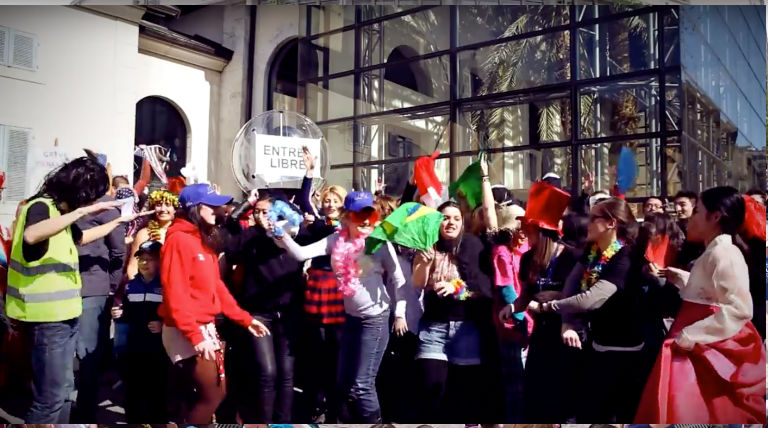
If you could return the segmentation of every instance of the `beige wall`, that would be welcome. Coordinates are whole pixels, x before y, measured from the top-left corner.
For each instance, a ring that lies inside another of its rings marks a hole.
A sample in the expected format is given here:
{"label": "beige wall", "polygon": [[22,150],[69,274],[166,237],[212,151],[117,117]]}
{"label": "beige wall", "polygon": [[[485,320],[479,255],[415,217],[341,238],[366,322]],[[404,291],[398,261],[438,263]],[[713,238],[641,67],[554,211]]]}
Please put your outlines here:
{"label": "beige wall", "polygon": [[[0,25],[35,34],[39,42],[39,70],[33,72],[0,66],[0,124],[32,128],[30,151],[53,147],[54,141],[58,141],[60,149],[74,156],[81,156],[83,148],[89,148],[107,155],[115,173],[132,175],[136,102],[147,96],[154,95],[164,97],[179,107],[189,124],[188,158],[202,166],[208,164],[209,114],[211,88],[204,71],[190,66],[138,53],[138,27],[133,24],[69,7],[0,6]],[[47,171],[27,169],[27,195],[36,190]],[[16,203],[0,203],[0,225],[9,225]],[[202,171],[205,180],[205,167]]]}

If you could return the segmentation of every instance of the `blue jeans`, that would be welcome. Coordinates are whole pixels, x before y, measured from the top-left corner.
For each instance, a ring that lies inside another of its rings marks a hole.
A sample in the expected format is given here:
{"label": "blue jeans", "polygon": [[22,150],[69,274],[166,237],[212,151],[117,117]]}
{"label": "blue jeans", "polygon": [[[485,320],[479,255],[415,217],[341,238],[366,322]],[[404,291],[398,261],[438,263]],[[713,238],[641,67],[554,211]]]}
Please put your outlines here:
{"label": "blue jeans", "polygon": [[78,330],[78,318],[66,321],[58,322],[20,323],[27,330],[30,343],[30,353],[33,381],[33,401],[31,407],[23,419],[27,423],[49,423],[54,424],[69,423],[71,404],[68,397],[74,388],[73,364]]}
{"label": "blue jeans", "polygon": [[79,332],[77,338],[76,352],[79,363],[77,386],[76,416],[74,422],[91,422],[95,420],[98,407],[98,382],[105,350],[108,346],[109,336],[109,329],[111,317],[107,305],[108,296],[82,297],[83,305],[83,310],[79,320]]}
{"label": "blue jeans", "polygon": [[345,398],[349,408],[349,422],[360,423],[380,423],[381,413],[376,388],[376,377],[388,344],[390,331],[389,324],[389,310],[382,314],[367,318],[358,318],[347,315],[344,327],[340,352],[339,369],[341,396]]}

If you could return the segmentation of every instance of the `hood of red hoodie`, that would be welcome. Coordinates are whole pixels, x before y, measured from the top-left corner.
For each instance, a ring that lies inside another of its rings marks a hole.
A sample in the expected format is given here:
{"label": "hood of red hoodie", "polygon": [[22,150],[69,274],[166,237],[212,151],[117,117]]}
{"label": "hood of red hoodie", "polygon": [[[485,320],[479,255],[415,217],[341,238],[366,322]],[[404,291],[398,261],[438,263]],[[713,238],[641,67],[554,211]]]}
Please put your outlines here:
{"label": "hood of red hoodie", "polygon": [[197,237],[201,237],[199,230],[195,225],[188,221],[180,218],[176,218],[173,222],[168,229],[167,235],[174,233],[182,233],[190,235]]}

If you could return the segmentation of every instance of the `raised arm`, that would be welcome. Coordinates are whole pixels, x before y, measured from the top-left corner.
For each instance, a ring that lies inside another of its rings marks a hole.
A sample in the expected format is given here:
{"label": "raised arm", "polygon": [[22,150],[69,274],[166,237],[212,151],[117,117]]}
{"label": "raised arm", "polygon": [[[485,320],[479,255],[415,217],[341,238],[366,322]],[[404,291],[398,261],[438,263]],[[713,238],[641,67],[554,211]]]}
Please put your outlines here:
{"label": "raised arm", "polygon": [[429,251],[417,251],[413,261],[413,285],[418,288],[425,288],[428,282],[429,275],[431,270],[435,255],[434,249],[430,249]]}
{"label": "raised arm", "polygon": [[485,219],[486,230],[494,230],[498,228],[497,215],[496,217],[495,203],[488,173],[489,168],[488,167],[487,154],[483,154],[481,161],[482,184],[483,202],[483,208]]}
{"label": "raised arm", "polygon": [[[116,208],[122,204],[117,201],[111,201],[109,202],[100,202],[84,207],[79,208],[69,213],[47,219],[26,227],[23,236],[24,242],[30,245],[39,243],[57,234],[71,225],[85,215],[94,214],[110,209]],[[83,238],[80,244],[84,245],[96,239],[85,240],[87,235],[90,238],[96,235],[95,231],[87,234],[86,236],[86,232],[98,229],[98,233],[102,233],[100,237],[104,236],[115,227],[119,222],[110,227],[104,227],[113,223],[111,222],[104,225],[83,232]]]}
{"label": "raised arm", "polygon": [[303,159],[306,169],[305,176],[303,179],[301,189],[297,199],[299,207],[303,213],[311,214],[317,217],[319,215],[311,202],[311,189],[313,176],[315,165],[315,160],[309,151],[307,147],[303,147]]}
{"label": "raised arm", "polygon": [[336,240],[336,233],[306,246],[299,246],[287,233],[279,238],[275,237],[274,240],[278,246],[285,249],[287,253],[297,260],[299,261],[303,261],[331,254],[332,247]]}

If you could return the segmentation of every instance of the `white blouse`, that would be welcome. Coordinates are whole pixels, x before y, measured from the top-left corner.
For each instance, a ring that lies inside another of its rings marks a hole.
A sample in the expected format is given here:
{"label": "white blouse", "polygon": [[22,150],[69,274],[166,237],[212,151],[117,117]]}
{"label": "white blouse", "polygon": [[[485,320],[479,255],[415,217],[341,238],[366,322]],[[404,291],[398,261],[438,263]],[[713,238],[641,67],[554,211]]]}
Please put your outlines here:
{"label": "white blouse", "polygon": [[733,337],[752,319],[752,300],[749,289],[749,277],[747,264],[739,248],[734,245],[731,236],[723,234],[715,238],[707,247],[703,255],[697,259],[690,273],[685,272],[681,273],[684,284],[680,285],[680,295],[683,300],[696,303],[718,306],[719,311],[684,328],[676,339],[677,345],[690,350],[696,343],[707,344]]}

